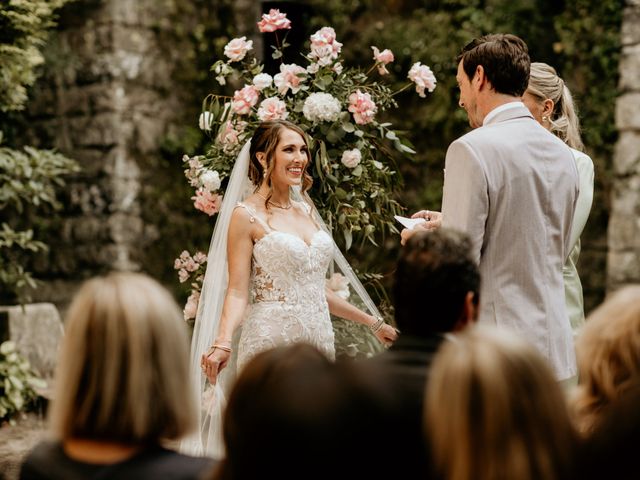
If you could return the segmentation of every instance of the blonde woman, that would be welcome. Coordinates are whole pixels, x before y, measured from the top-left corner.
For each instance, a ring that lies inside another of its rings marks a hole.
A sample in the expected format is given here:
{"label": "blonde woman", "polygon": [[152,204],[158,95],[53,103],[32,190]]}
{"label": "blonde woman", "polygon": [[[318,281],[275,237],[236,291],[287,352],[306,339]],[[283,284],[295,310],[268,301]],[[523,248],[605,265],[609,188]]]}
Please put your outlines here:
{"label": "blonde woman", "polygon": [[440,477],[449,480],[495,480],[504,479],[533,480],[540,479],[551,480],[569,478],[576,449],[576,435],[572,427],[562,392],[546,362],[535,349],[519,337],[504,330],[486,327],[473,327],[445,343],[434,360],[427,388],[426,405],[426,428],[428,440],[431,444],[434,466]]}
{"label": "blonde woman", "polygon": [[636,384],[640,376],[640,284],[623,288],[615,293],[609,298],[589,316],[576,343],[577,358],[580,375],[580,380],[572,400],[572,405],[578,428],[581,432],[588,435],[596,426],[605,409]]}
{"label": "blonde woman", "polygon": [[557,74],[554,68],[544,63],[534,62],[531,67],[528,87],[523,96],[523,101],[537,121],[544,127],[564,141],[571,149],[579,175],[580,187],[571,229],[570,252],[563,269],[566,305],[574,335],[584,323],[583,292],[577,269],[577,264],[581,248],[580,237],[587,221],[593,200],[594,180],[594,168],[592,159],[583,152],[584,146],[580,136],[580,128],[571,93],[562,79]]}
{"label": "blonde woman", "polygon": [[184,456],[162,447],[163,441],[176,441],[196,426],[195,401],[189,388],[188,341],[180,310],[166,290],[153,280],[143,275],[118,273],[85,282],[70,307],[66,323],[66,332],[56,375],[54,399],[50,413],[50,423],[53,440],[42,442],[31,452],[22,468],[21,479],[61,479],[99,478],[138,479],[143,478],[166,479],[195,479],[214,467],[213,460]]}

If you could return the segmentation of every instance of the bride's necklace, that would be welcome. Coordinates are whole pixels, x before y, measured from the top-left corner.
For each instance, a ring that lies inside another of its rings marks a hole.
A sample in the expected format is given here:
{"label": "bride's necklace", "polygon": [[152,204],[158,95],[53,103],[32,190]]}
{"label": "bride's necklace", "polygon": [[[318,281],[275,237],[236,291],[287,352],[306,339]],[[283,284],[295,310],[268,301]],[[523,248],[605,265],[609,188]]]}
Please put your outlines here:
{"label": "bride's necklace", "polygon": [[[267,203],[272,206],[280,209],[287,210],[291,208],[292,208],[292,204],[290,201],[288,205],[285,205],[279,204],[268,199]],[[257,195],[258,195],[265,200],[267,200],[267,197],[258,191],[257,190]]]}

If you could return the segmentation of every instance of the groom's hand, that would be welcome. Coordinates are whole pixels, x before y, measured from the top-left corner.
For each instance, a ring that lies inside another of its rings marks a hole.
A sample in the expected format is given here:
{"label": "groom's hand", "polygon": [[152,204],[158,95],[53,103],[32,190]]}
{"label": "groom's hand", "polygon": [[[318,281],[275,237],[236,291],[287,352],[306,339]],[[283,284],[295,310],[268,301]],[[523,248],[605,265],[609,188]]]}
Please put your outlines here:
{"label": "groom's hand", "polygon": [[417,224],[413,229],[403,229],[401,232],[401,244],[404,245],[412,235],[418,231],[429,230],[434,230],[441,227],[442,221],[442,212],[423,210],[413,214],[411,218],[421,218],[426,219],[424,223]]}
{"label": "groom's hand", "polygon": [[414,213],[411,218],[424,218],[427,224],[421,225],[427,230],[431,230],[436,229],[441,227],[442,221],[442,213],[437,211],[421,210],[421,211]]}

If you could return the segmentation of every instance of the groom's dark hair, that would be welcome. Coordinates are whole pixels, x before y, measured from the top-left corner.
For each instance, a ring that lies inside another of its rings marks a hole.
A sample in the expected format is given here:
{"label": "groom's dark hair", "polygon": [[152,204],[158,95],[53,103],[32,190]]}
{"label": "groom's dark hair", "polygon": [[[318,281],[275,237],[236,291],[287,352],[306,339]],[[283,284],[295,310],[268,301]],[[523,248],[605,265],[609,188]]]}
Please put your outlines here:
{"label": "groom's dark hair", "polygon": [[494,90],[498,93],[521,97],[527,89],[530,71],[530,59],[526,43],[520,38],[512,34],[491,34],[473,40],[464,47],[458,57],[458,62],[463,61],[463,69],[470,81],[472,79],[478,66],[482,64],[486,76]]}
{"label": "groom's dark hair", "polygon": [[412,236],[401,251],[397,264],[394,284],[395,318],[399,329],[404,333],[421,336],[452,331],[460,319],[466,297],[469,292],[474,293],[474,303],[478,303],[479,296],[480,276],[478,267],[471,254],[471,241],[467,235],[458,231],[441,228],[435,231],[418,232]]}

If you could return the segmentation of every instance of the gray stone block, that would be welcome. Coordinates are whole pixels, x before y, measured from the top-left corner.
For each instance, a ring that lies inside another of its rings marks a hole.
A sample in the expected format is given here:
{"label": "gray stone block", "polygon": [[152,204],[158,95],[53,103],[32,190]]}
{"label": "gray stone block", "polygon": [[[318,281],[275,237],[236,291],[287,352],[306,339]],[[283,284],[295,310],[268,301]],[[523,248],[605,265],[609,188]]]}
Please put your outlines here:
{"label": "gray stone block", "polygon": [[640,43],[640,5],[637,4],[639,0],[635,0],[635,5],[633,4],[624,9],[623,20],[621,30],[621,42],[623,46],[628,45],[634,45]]}
{"label": "gray stone block", "polygon": [[621,130],[633,129],[640,130],[640,93],[635,92],[624,94],[618,98],[616,105],[616,126]]}
{"label": "gray stone block", "polygon": [[640,174],[640,131],[633,131],[629,130],[620,132],[619,138],[615,146],[614,161],[614,174],[623,176],[635,174]]}
{"label": "gray stone block", "polygon": [[629,251],[618,252],[616,251],[610,251],[608,255],[608,276],[607,285],[609,290],[615,289],[627,283],[640,283],[640,256],[637,252]]}
{"label": "gray stone block", "polygon": [[621,75],[620,80],[620,89],[623,91],[640,91],[640,43],[630,46],[623,47],[619,66],[619,70]]}
{"label": "gray stone block", "polygon": [[[609,246],[612,251],[635,251],[640,258],[640,217],[621,214],[615,214],[610,217],[608,230]],[[638,201],[640,199],[636,196],[633,200]]]}
{"label": "gray stone block", "polygon": [[29,361],[33,369],[40,377],[51,380],[53,376],[57,360],[58,348],[63,336],[63,325],[57,308],[52,303],[36,303],[23,306],[14,306],[0,307],[0,311],[8,312],[9,337],[16,345],[18,349]]}

